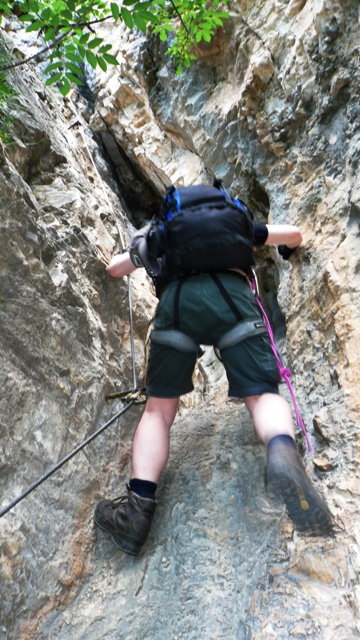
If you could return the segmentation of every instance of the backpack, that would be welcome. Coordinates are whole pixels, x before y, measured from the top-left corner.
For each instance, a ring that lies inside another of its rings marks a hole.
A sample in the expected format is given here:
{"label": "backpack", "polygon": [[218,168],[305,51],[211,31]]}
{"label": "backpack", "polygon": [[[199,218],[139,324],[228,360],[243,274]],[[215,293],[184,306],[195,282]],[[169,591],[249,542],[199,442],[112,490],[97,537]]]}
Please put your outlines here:
{"label": "backpack", "polygon": [[162,273],[168,272],[178,275],[195,271],[217,271],[234,267],[239,267],[246,270],[255,263],[253,248],[254,242],[252,215],[246,206],[239,200],[235,199],[218,186],[220,182],[215,182],[215,186],[196,185],[177,189],[171,185],[168,189],[159,212],[151,222],[148,237],[148,246],[149,256],[160,264]]}
{"label": "backpack", "polygon": [[214,186],[197,185],[185,187],[177,190],[174,186],[169,187],[159,211],[145,229],[139,231],[133,238],[130,249],[131,258],[136,266],[144,266],[152,271],[158,276],[178,276],[194,272],[212,272],[237,267],[247,270],[255,263],[253,249],[254,241],[252,215],[244,203],[232,197],[222,189],[220,181],[215,181]]}

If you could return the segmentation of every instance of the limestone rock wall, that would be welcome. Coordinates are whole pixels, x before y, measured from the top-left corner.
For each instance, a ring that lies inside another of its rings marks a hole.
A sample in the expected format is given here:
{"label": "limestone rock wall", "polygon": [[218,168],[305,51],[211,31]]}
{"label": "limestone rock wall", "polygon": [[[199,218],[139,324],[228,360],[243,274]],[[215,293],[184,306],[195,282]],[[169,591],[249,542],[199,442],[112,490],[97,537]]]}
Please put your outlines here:
{"label": "limestone rock wall", "polygon": [[[359,8],[356,0],[257,0],[230,3],[231,19],[210,45],[196,50],[198,62],[179,78],[158,43],[120,27],[103,28],[107,38],[116,45],[120,66],[92,80],[97,102],[91,118],[79,102],[63,104],[47,94],[34,76],[16,77],[23,97],[18,126],[18,144],[1,154],[1,370],[3,394],[1,411],[3,506],[102,424],[120,407],[104,403],[104,396],[118,384],[123,389],[132,382],[126,282],[112,282],[104,274],[104,263],[116,248],[118,215],[125,242],[133,228],[152,214],[160,193],[171,182],[178,186],[218,176],[250,205],[259,221],[299,224],[305,243],[287,264],[274,251],[260,251],[258,270],[265,302],[279,329],[283,354],[293,371],[298,401],[314,449],[304,457],[308,472],[329,503],[338,527],[335,540],[304,540],[295,533],[285,515],[269,502],[263,488],[264,451],[256,442],[243,406],[227,400],[223,372],[209,351],[199,363],[195,392],[185,399],[174,427],[171,459],[159,486],[159,509],[148,544],[138,559],[127,558],[91,527],[92,511],[100,495],[117,496],[128,476],[131,437],[141,408],[135,408],[0,521],[2,533],[4,637],[78,639],[101,637],[131,640],[235,638],[245,640],[293,638],[344,639],[359,637],[359,435],[359,245],[360,191],[357,171],[360,152],[359,99]],[[139,272],[132,278],[138,376],[142,370],[144,337],[155,302],[145,277]],[[84,140],[97,164],[94,170]],[[82,126],[68,128],[79,118]]]}

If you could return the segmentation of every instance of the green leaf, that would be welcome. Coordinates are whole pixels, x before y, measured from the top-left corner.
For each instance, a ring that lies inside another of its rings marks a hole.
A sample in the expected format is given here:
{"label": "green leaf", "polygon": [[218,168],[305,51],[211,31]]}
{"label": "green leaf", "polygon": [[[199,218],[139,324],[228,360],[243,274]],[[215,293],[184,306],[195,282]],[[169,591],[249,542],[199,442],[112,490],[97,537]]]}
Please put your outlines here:
{"label": "green leaf", "polygon": [[112,2],[110,6],[111,6],[111,10],[113,17],[115,20],[116,21],[119,19],[120,15],[120,10],[118,4]]}
{"label": "green leaf", "polygon": [[146,0],[148,1],[143,0],[145,1],[138,2],[135,4],[134,9],[135,11],[139,11],[145,9],[147,9],[154,3],[150,0]]}
{"label": "green leaf", "polygon": [[159,36],[161,41],[165,42],[167,39],[167,34],[165,29],[161,29]]}
{"label": "green leaf", "polygon": [[133,0],[123,0],[123,6],[132,6],[134,4]]}
{"label": "green leaf", "polygon": [[65,78],[63,78],[63,79],[59,86],[60,93],[64,96],[65,96],[70,92],[71,88],[70,82]]}
{"label": "green leaf", "polygon": [[83,76],[83,71],[78,67],[70,62],[65,62],[65,64],[66,68],[76,75],[81,76]]}
{"label": "green leaf", "polygon": [[97,65],[97,58],[93,52],[89,50],[86,50],[85,55],[87,60],[91,66],[95,69]]}
{"label": "green leaf", "polygon": [[24,14],[20,16],[19,16],[18,20],[21,21],[27,22],[28,21],[33,21],[35,17],[35,16],[28,14]]}
{"label": "green leaf", "polygon": [[97,47],[103,42],[103,38],[97,37],[95,38],[89,42],[88,41],[88,45],[87,45],[89,49],[93,49]]}
{"label": "green leaf", "polygon": [[182,66],[183,65],[179,64],[176,69],[176,73],[177,75],[181,75],[183,70],[182,67]]}
{"label": "green leaf", "polygon": [[66,73],[66,78],[78,86],[84,86],[84,84],[81,79],[74,75],[70,73]]}
{"label": "green leaf", "polygon": [[83,58],[81,59],[85,59],[85,48],[83,46],[79,45],[78,46],[78,51],[79,55]]}
{"label": "green leaf", "polygon": [[82,44],[86,44],[90,36],[90,33],[86,33],[82,35],[79,40],[79,44],[84,45]]}
{"label": "green leaf", "polygon": [[130,29],[134,28],[133,27],[133,18],[131,12],[123,6],[122,5],[121,12],[121,16],[126,26]]}
{"label": "green leaf", "polygon": [[140,14],[134,12],[132,17],[135,25],[141,32],[146,33],[146,21],[142,18]]}
{"label": "green leaf", "polygon": [[79,64],[83,64],[83,59],[79,56],[70,52],[66,52],[66,58],[71,61]]}
{"label": "green leaf", "polygon": [[51,64],[47,67],[46,68],[44,72],[45,74],[49,74],[50,73],[57,69],[59,69],[63,66],[63,62],[61,61],[59,61]]}
{"label": "green leaf", "polygon": [[106,45],[104,45],[99,48],[98,53],[101,54],[106,53],[111,50],[112,46],[113,45],[108,44]]}
{"label": "green leaf", "polygon": [[56,39],[55,38],[56,33],[55,29],[49,28],[51,29],[47,29],[44,35],[44,41],[47,42],[50,40]]}
{"label": "green leaf", "polygon": [[48,7],[42,11],[41,14],[41,18],[46,22],[48,21],[52,14],[52,12],[50,8]]}
{"label": "green leaf", "polygon": [[138,15],[142,17],[146,22],[150,22],[154,24],[155,24],[159,22],[159,18],[153,13],[149,12],[151,11],[143,10],[142,9],[138,11]]}
{"label": "green leaf", "polygon": [[67,0],[67,5],[72,13],[73,11],[74,13],[76,6],[75,0]]}
{"label": "green leaf", "polygon": [[60,12],[60,16],[64,17],[66,19],[71,21],[73,19],[73,15],[72,12],[67,9],[64,9],[64,10]]}
{"label": "green leaf", "polygon": [[119,65],[119,63],[115,57],[109,54],[105,53],[103,55],[104,60],[108,63],[115,66]]}
{"label": "green leaf", "polygon": [[27,27],[25,31],[28,32],[38,31],[44,27],[44,22],[41,20],[37,20],[31,24]]}
{"label": "green leaf", "polygon": [[55,83],[60,80],[60,79],[63,75],[63,73],[62,72],[58,72],[56,73],[45,81],[45,85],[48,86],[49,86]]}
{"label": "green leaf", "polygon": [[228,19],[230,18],[230,14],[228,12],[216,11],[215,12],[211,12],[209,16],[212,20],[224,19]]}
{"label": "green leaf", "polygon": [[97,56],[97,60],[99,65],[101,69],[105,72],[107,71],[107,64],[105,60],[101,56]]}

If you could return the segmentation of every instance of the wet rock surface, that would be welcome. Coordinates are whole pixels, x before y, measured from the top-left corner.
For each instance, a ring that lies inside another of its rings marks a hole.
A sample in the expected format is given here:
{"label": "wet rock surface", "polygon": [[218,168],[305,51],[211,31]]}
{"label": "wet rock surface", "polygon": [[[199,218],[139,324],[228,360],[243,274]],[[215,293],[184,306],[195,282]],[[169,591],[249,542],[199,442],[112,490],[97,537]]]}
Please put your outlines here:
{"label": "wet rock surface", "polygon": [[[116,639],[235,638],[239,640],[306,638],[346,640],[359,637],[359,433],[359,209],[359,8],[355,1],[231,2],[231,19],[212,44],[197,52],[199,63],[179,78],[157,43],[119,27],[103,30],[117,48],[120,66],[93,80],[96,99],[92,116],[81,96],[65,102],[46,92],[31,68],[13,76],[20,95],[16,119],[17,144],[0,149],[0,245],[1,507],[5,506],[124,406],[121,400],[106,402],[108,392],[133,388],[127,283],[110,280],[103,266],[120,245],[118,223],[126,246],[132,231],[150,216],[165,186],[220,178],[249,204],[259,221],[300,225],[305,244],[285,263],[273,249],[260,251],[258,271],[267,308],[279,328],[281,350],[294,375],[297,398],[314,450],[304,456],[308,473],[329,504],[336,520],[336,538],[327,540],[300,537],[278,505],[269,501],[264,490],[264,451],[255,438],[244,405],[226,400],[226,381],[220,365],[208,349],[196,368],[195,391],[184,399],[173,429],[171,458],[158,488],[159,505],[149,539],[138,559],[125,556],[92,523],[93,510],[99,498],[120,496],[129,477],[131,441],[142,407],[134,407],[1,520],[2,609],[1,630],[5,638]],[[131,277],[137,378],[140,384],[144,366],[144,341],[156,302],[148,279],[139,271]],[[303,438],[298,433],[299,447],[305,452]]]}

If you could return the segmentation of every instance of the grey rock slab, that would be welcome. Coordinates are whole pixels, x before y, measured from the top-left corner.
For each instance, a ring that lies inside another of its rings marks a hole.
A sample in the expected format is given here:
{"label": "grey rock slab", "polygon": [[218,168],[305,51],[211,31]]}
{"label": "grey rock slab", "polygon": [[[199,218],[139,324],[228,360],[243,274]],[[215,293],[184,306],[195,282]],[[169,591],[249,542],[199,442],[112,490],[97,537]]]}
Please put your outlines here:
{"label": "grey rock slab", "polygon": [[202,639],[235,637],[241,640],[249,637],[247,621],[253,593],[265,577],[267,563],[276,543],[282,511],[271,506],[264,492],[264,450],[252,434],[252,428],[244,408],[225,406],[220,412],[212,404],[177,418],[173,428],[170,460],[161,480],[158,492],[158,506],[150,536],[139,557],[135,559],[124,554],[114,546],[107,534],[97,530],[88,561],[88,568],[80,589],[74,600],[64,609],[49,616],[39,628],[34,637],[40,639],[49,637],[81,639],[102,637],[129,640],[168,638]]}

